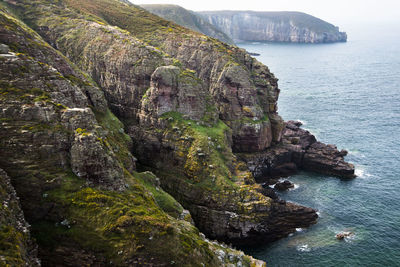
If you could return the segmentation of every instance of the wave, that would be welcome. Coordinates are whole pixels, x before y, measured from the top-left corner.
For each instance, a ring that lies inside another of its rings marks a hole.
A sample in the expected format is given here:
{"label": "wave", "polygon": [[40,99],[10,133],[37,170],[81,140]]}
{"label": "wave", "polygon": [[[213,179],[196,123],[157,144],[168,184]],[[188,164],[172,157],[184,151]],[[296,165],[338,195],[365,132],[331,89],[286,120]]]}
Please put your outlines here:
{"label": "wave", "polygon": [[307,125],[307,121],[302,120],[298,119],[294,120],[297,121],[301,122],[303,126],[306,125]]}
{"label": "wave", "polygon": [[311,250],[307,244],[302,244],[304,245],[300,245],[296,247],[297,250],[301,252],[310,252]]}
{"label": "wave", "polygon": [[350,149],[344,149],[348,151],[348,154],[359,158],[365,158],[366,156],[358,150]]}
{"label": "wave", "polygon": [[355,166],[355,175],[359,178],[368,178],[372,176],[371,174],[367,172],[364,166]]}
{"label": "wave", "polygon": [[291,191],[295,190],[299,188],[299,185],[298,184],[294,184],[294,187],[293,188],[289,188],[289,191]]}

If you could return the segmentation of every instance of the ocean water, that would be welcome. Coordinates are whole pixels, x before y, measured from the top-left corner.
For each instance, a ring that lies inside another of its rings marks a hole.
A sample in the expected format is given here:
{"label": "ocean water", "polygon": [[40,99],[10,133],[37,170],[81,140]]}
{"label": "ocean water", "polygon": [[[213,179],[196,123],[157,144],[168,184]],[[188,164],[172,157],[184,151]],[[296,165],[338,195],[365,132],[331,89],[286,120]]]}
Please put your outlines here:
{"label": "ocean water", "polygon": [[[317,45],[262,43],[242,43],[238,45],[252,52],[260,53],[257,59],[267,65],[278,78],[281,91],[279,102],[279,112],[285,120],[300,120],[304,123],[303,127],[315,134],[318,139],[326,143],[334,144],[350,152],[346,159],[355,164],[358,177],[352,180],[343,180],[333,177],[303,172],[288,178],[297,185],[296,189],[280,194],[283,199],[318,209],[320,217],[317,224],[307,229],[300,229],[291,236],[268,245],[243,249],[248,253],[267,262],[267,266],[400,266],[400,27],[395,25],[371,26],[361,26],[347,29],[349,39],[347,43],[325,44]],[[341,231],[354,231],[354,236],[343,241],[337,241],[334,235]]]}

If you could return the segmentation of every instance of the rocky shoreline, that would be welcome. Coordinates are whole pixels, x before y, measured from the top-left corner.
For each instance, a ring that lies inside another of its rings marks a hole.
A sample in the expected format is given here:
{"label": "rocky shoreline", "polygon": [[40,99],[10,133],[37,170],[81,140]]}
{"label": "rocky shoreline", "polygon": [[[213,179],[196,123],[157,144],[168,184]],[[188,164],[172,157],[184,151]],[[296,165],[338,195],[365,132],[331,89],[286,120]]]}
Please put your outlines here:
{"label": "rocky shoreline", "polygon": [[315,136],[308,131],[301,128],[302,123],[298,121],[287,121],[282,136],[282,142],[268,149],[264,152],[260,152],[252,154],[238,154],[239,157],[246,162],[250,170],[258,183],[264,183],[272,179],[279,177],[286,177],[296,173],[300,170],[310,171],[339,177],[345,179],[350,179],[356,177],[354,165],[345,161],[344,158],[347,154],[346,150],[339,151],[336,146],[322,143],[316,140]]}

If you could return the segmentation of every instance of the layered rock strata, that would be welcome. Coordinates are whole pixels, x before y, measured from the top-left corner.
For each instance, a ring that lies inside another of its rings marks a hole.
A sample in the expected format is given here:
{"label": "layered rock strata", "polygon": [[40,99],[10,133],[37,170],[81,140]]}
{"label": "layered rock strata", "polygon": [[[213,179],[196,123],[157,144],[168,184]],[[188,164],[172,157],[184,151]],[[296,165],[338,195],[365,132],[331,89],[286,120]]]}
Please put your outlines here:
{"label": "layered rock strata", "polygon": [[267,12],[245,11],[206,11],[202,12],[198,12],[204,19],[216,27],[220,29],[235,41],[259,41],[282,42],[305,43],[319,43],[346,42],[347,38],[347,33],[339,31],[339,28],[327,22],[307,14],[299,12]]}

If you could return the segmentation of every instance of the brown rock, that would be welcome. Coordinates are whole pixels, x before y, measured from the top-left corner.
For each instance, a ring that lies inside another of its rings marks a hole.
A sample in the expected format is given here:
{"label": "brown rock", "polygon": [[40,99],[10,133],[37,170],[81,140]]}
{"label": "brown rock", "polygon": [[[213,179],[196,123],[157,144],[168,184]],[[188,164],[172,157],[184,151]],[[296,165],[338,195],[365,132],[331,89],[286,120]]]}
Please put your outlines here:
{"label": "brown rock", "polygon": [[336,235],[335,237],[339,240],[343,240],[345,238],[350,236],[354,234],[355,233],[349,232],[341,232],[337,234]]}
{"label": "brown rock", "polygon": [[294,188],[294,184],[287,180],[282,181],[284,182],[280,182],[276,183],[274,187],[276,190],[283,191],[287,190],[291,188]]}

